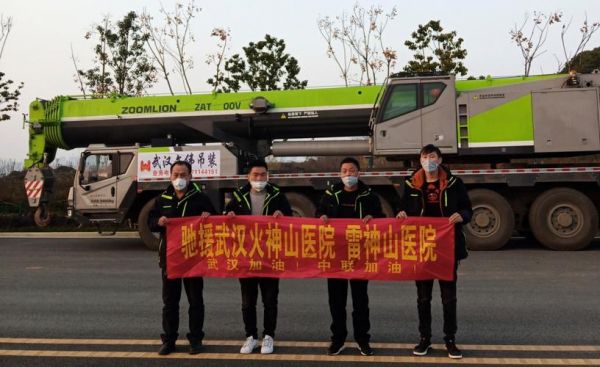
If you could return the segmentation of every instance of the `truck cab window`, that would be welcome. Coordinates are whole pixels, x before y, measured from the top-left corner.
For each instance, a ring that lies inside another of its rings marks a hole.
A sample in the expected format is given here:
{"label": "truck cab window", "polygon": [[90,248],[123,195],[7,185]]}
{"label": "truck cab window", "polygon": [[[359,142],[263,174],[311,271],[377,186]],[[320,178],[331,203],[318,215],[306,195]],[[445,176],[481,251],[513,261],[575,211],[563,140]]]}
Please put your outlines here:
{"label": "truck cab window", "polygon": [[94,154],[86,157],[84,168],[82,174],[82,184],[88,184],[104,180],[109,178],[113,176],[112,161],[112,155],[106,155]]}
{"label": "truck cab window", "polygon": [[434,82],[436,83],[426,83],[422,84],[423,88],[423,108],[434,104],[439,98],[443,92],[445,87],[445,83]]}
{"label": "truck cab window", "polygon": [[120,154],[119,155],[119,166],[120,172],[118,173],[122,175],[126,173],[129,166],[133,159],[133,154],[131,153],[124,153]]}
{"label": "truck cab window", "polygon": [[384,108],[382,121],[386,121],[413,111],[417,109],[418,105],[417,92],[417,84],[399,84],[394,86],[387,100]]}

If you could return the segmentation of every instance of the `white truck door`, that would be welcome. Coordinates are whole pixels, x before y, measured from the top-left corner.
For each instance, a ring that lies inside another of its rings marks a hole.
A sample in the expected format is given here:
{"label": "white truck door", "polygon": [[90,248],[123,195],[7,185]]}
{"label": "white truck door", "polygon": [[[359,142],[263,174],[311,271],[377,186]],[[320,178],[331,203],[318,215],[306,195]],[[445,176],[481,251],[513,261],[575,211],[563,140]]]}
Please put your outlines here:
{"label": "white truck door", "polygon": [[113,153],[101,152],[103,153],[92,153],[84,155],[80,168],[79,177],[80,194],[76,199],[77,201],[76,206],[78,210],[91,210],[101,212],[105,210],[114,211],[117,207],[117,191],[118,167],[116,159],[117,155]]}

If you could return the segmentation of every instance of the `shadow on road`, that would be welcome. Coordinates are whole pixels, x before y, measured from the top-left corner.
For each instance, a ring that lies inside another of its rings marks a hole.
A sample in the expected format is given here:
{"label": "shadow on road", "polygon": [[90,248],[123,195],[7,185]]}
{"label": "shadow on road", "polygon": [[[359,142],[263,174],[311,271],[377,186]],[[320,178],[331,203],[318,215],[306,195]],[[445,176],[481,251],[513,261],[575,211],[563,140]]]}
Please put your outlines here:
{"label": "shadow on road", "polygon": [[[529,237],[515,237],[510,240],[500,251],[523,250],[532,250],[549,251],[553,251],[546,248],[534,239]],[[582,251],[600,251],[600,238],[596,237],[591,243],[591,244]]]}

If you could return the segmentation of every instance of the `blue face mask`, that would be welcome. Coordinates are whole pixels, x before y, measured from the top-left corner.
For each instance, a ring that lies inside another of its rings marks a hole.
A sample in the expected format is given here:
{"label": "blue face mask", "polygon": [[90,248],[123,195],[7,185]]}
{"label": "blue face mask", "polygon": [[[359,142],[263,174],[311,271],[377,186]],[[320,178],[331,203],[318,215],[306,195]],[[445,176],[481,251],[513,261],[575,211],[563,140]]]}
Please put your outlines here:
{"label": "blue face mask", "polygon": [[438,163],[432,160],[422,160],[421,163],[422,168],[427,172],[431,173],[437,171],[438,167]]}
{"label": "blue face mask", "polygon": [[358,182],[358,178],[355,176],[345,176],[341,178],[342,181],[346,187],[351,187],[355,186]]}

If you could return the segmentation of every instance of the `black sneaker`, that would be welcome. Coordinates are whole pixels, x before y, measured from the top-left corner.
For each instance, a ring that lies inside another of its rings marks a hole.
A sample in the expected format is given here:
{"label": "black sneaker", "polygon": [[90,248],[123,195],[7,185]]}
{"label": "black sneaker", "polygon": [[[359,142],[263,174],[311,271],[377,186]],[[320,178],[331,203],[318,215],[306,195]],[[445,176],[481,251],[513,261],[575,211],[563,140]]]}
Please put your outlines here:
{"label": "black sneaker", "polygon": [[370,346],[368,342],[364,343],[358,343],[358,348],[362,356],[372,356],[374,353],[373,349]]}
{"label": "black sneaker", "polygon": [[160,348],[158,352],[159,355],[167,355],[176,351],[175,343],[173,342],[164,342]]}
{"label": "black sneaker", "polygon": [[344,342],[332,342],[328,348],[327,353],[327,354],[331,356],[340,354],[345,348]]}
{"label": "black sneaker", "polygon": [[202,342],[200,341],[192,341],[194,342],[190,342],[189,354],[193,355],[201,353],[203,348],[202,347]]}
{"label": "black sneaker", "polygon": [[413,350],[413,354],[418,356],[422,356],[426,355],[431,347],[431,343],[430,338],[421,337],[419,344],[415,346]]}
{"label": "black sneaker", "polygon": [[447,341],[446,342],[446,348],[448,353],[448,357],[449,357],[453,359],[460,359],[464,356],[462,356],[462,352],[457,348],[454,340],[449,340]]}

